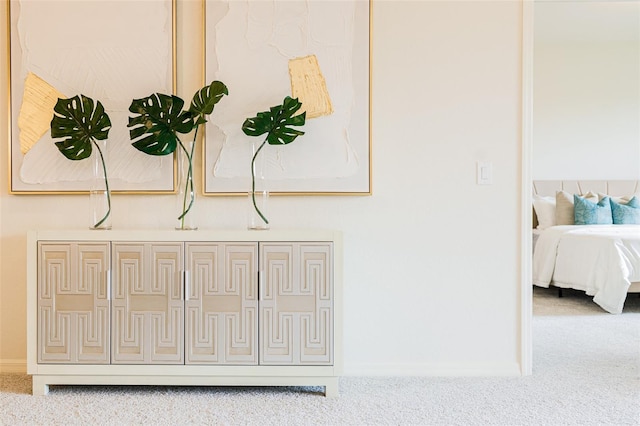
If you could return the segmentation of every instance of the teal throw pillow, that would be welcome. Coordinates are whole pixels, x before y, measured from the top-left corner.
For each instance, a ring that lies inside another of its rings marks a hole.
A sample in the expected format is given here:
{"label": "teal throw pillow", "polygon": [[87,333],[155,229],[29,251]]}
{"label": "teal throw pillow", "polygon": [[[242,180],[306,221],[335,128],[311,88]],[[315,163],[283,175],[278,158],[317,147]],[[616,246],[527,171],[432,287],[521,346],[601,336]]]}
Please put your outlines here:
{"label": "teal throw pillow", "polygon": [[603,197],[598,203],[593,202],[574,194],[574,219],[576,225],[613,224],[611,204],[608,196]]}
{"label": "teal throw pillow", "polygon": [[614,224],[640,224],[640,200],[635,196],[626,204],[621,204],[616,202],[612,199],[610,200],[611,204],[612,216]]}

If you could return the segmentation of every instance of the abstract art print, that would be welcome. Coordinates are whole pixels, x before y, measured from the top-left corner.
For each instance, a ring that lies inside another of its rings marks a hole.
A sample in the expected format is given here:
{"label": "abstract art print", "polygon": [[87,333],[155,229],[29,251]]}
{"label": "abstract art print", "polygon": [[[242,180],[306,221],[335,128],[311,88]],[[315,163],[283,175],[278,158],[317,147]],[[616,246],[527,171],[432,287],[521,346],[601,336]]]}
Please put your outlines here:
{"label": "abstract art print", "polygon": [[114,192],[161,193],[174,191],[175,164],[172,157],[153,157],[145,155],[131,146],[127,124],[131,100],[154,92],[173,93],[175,87],[174,30],[175,0],[139,1],[52,1],[15,0],[10,2],[10,100],[11,122],[10,159],[10,192],[16,194],[87,192],[93,175],[90,161],[70,162],[59,153],[50,134],[50,123],[57,98],[69,98],[81,94],[100,101],[111,118],[112,128],[108,138],[106,155],[110,184]]}
{"label": "abstract art print", "polygon": [[370,36],[371,6],[368,0],[342,1],[304,0],[282,1],[236,0],[206,0],[205,5],[205,81],[220,80],[227,84],[229,96],[224,107],[207,126],[203,160],[204,194],[209,195],[245,195],[250,188],[250,166],[255,140],[243,134],[241,127],[246,118],[280,103],[286,95],[300,100],[307,115],[306,124],[300,130],[305,132],[294,144],[268,147],[259,155],[264,156],[263,173],[272,194],[371,194],[370,79]]}

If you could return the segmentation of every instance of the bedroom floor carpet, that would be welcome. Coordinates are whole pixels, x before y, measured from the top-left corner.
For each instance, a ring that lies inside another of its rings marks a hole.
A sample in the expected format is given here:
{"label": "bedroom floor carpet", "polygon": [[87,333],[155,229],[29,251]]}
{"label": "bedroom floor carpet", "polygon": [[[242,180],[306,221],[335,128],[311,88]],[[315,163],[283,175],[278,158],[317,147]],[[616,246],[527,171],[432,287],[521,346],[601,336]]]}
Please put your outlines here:
{"label": "bedroom floor carpet", "polygon": [[640,425],[640,297],[634,296],[628,298],[623,315],[612,315],[604,312],[587,297],[577,292],[565,291],[564,297],[558,299],[556,291],[536,288],[534,292],[534,375],[527,377],[499,378],[379,377],[345,377],[340,380],[340,398],[327,399],[320,395],[320,388],[111,387],[52,387],[51,393],[44,397],[30,397],[31,380],[27,375],[0,374],[0,425],[142,424],[159,425],[204,424],[241,425]]}

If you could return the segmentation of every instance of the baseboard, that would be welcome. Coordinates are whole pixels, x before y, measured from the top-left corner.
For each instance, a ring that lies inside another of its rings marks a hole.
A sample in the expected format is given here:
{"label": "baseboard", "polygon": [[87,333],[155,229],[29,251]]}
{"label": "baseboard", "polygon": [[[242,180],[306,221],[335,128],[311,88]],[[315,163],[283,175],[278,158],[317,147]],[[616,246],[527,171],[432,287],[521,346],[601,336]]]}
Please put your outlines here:
{"label": "baseboard", "polygon": [[355,364],[351,365],[345,364],[344,371],[344,376],[420,376],[443,377],[514,377],[523,375],[519,364],[515,363],[493,364],[476,364],[470,365],[448,364],[407,364],[403,363],[399,364],[392,363],[382,364]]}
{"label": "baseboard", "polygon": [[26,374],[27,370],[27,364],[25,359],[0,359],[0,373],[11,373]]}

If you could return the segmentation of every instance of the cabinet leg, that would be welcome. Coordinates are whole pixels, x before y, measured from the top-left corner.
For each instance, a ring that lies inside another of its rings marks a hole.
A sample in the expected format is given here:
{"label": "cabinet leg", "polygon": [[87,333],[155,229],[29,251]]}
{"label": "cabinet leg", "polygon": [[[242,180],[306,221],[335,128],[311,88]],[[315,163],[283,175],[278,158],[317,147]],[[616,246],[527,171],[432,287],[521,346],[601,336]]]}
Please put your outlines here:
{"label": "cabinet leg", "polygon": [[333,379],[325,384],[325,397],[330,398],[334,398],[339,396],[339,392],[338,379],[336,378],[337,379]]}
{"label": "cabinet leg", "polygon": [[43,378],[36,376],[32,376],[32,395],[37,396],[43,396],[48,394],[49,392],[49,386],[45,381]]}

